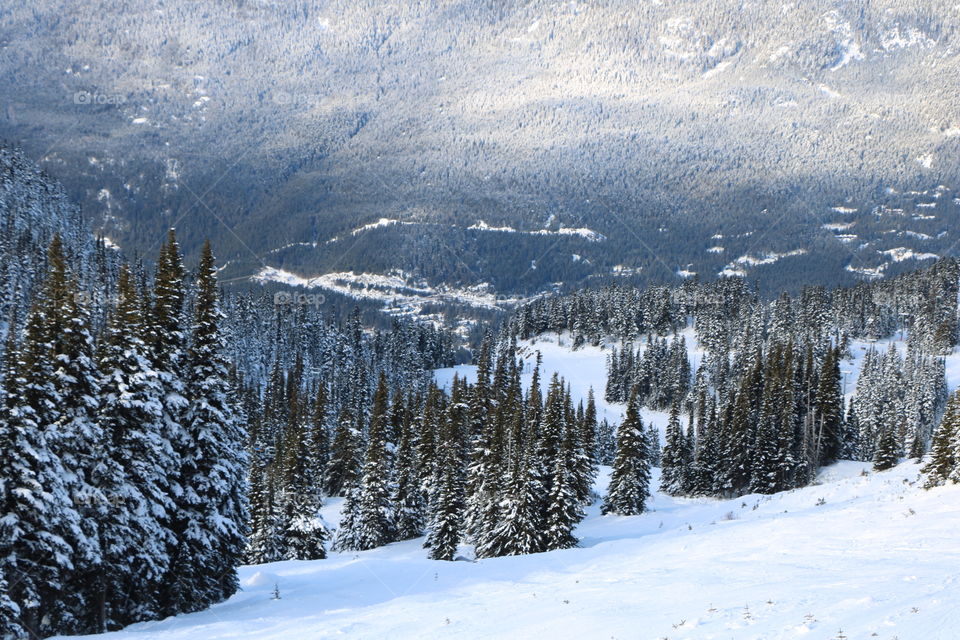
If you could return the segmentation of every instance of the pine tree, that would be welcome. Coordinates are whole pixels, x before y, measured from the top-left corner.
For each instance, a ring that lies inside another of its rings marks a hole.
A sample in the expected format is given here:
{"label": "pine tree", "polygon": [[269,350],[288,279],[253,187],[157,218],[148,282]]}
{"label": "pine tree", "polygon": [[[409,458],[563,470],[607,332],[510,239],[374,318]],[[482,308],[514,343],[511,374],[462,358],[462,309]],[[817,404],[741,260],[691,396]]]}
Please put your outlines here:
{"label": "pine tree", "polygon": [[100,388],[94,353],[94,342],[89,330],[89,316],[80,296],[75,293],[80,288],[69,267],[60,236],[55,235],[48,251],[48,272],[37,302],[52,367],[50,381],[55,402],[47,425],[50,451],[62,460],[65,473],[64,481],[79,514],[79,531],[73,531],[66,541],[73,547],[72,569],[68,576],[66,589],[55,602],[48,604],[44,617],[60,633],[76,633],[96,626],[97,617],[98,581],[103,561],[99,540],[99,523],[107,509],[107,500],[91,475],[104,454],[102,450],[103,436],[97,421]]}
{"label": "pine tree", "polygon": [[829,349],[820,373],[819,384],[816,394],[815,414],[816,428],[816,450],[815,463],[817,467],[836,461],[840,456],[843,444],[842,431],[843,402],[841,393],[840,354],[836,348]]}
{"label": "pine tree", "polygon": [[342,522],[337,539],[337,550],[369,550],[388,543],[393,540],[393,530],[388,482],[390,476],[386,448],[386,430],[388,415],[388,390],[385,376],[381,374],[374,398],[370,421],[367,447],[359,483],[351,496],[358,504],[347,529]]}
{"label": "pine tree", "polygon": [[[174,231],[171,229],[159,253],[151,301],[143,294],[145,330],[145,341],[148,345],[151,366],[158,374],[162,388],[161,397],[164,425],[163,439],[173,447],[173,455],[168,462],[166,496],[182,496],[185,491],[181,474],[183,459],[191,445],[184,426],[184,414],[188,403],[184,384],[187,355],[187,335],[185,271]],[[162,616],[180,613],[179,603],[175,600],[178,581],[169,571],[157,593]],[[166,556],[172,560],[176,555],[183,524],[177,517],[175,508],[162,521],[169,543]]]}
{"label": "pine tree", "polygon": [[923,473],[927,475],[926,488],[943,485],[948,481],[960,482],[960,390],[956,390],[950,397],[941,421],[934,434],[929,460],[923,468]]}
{"label": "pine tree", "polygon": [[206,243],[203,248],[196,280],[196,295],[193,327],[187,361],[187,410],[184,416],[185,431],[190,445],[182,454],[180,475],[184,491],[177,499],[176,530],[178,541],[168,579],[173,586],[169,605],[178,612],[199,610],[231,596],[238,588],[236,569],[242,558],[245,546],[245,528],[247,520],[244,438],[231,405],[227,366],[223,358],[224,342],[220,330],[223,317],[218,305],[216,270],[210,244]]}
{"label": "pine tree", "polygon": [[17,345],[13,328],[9,331],[4,376],[5,395],[0,430],[0,459],[6,461],[0,489],[0,508],[4,514],[0,521],[0,576],[7,579],[11,605],[4,605],[4,609],[17,611],[17,619],[4,625],[20,630],[32,638],[46,637],[57,632],[43,617],[62,595],[69,573],[73,568],[70,559],[73,551],[67,540],[80,534],[79,517],[64,482],[65,472],[61,458],[51,451],[44,426],[54,406],[54,395],[50,381],[52,369],[40,312],[34,309],[28,320],[22,351]]}
{"label": "pine tree", "polygon": [[900,444],[894,428],[890,425],[883,429],[878,443],[876,449],[873,468],[877,471],[882,471],[887,470],[895,466],[899,461]]}
{"label": "pine tree", "polygon": [[687,471],[685,458],[686,444],[686,439],[683,433],[679,417],[679,404],[673,403],[666,431],[666,441],[661,458],[661,477],[660,490],[669,495],[680,495],[684,492],[684,488],[687,484]]}
{"label": "pine tree", "polygon": [[407,540],[422,535],[425,525],[425,510],[424,497],[419,484],[416,461],[416,446],[412,413],[409,409],[404,412],[395,459],[393,489],[391,500],[394,510],[393,519],[397,540]]}
{"label": "pine tree", "polygon": [[102,400],[98,421],[108,446],[105,456],[94,471],[94,476],[106,499],[105,510],[100,519],[100,543],[103,550],[103,570],[97,580],[99,593],[97,629],[103,630],[157,617],[160,605],[153,597],[168,567],[167,549],[174,543],[165,524],[173,507],[168,479],[174,454],[171,444],[164,437],[162,386],[159,376],[151,367],[143,337],[142,305],[129,269],[124,265],[119,273],[118,290],[119,302],[108,324],[100,358]]}
{"label": "pine tree", "polygon": [[577,445],[574,426],[569,424],[561,453],[557,457],[551,474],[550,489],[547,499],[546,526],[544,545],[545,550],[574,548],[580,542],[573,534],[573,529],[585,517],[580,505],[584,499],[578,494],[575,472],[571,469],[576,466]]}
{"label": "pine tree", "polygon": [[351,411],[344,409],[339,416],[335,430],[329,458],[324,475],[324,490],[328,496],[344,496],[349,488],[355,484],[359,477],[361,461],[360,456],[360,437],[354,428],[355,419]]}
{"label": "pine tree", "polygon": [[[441,434],[439,475],[436,492],[431,505],[430,530],[425,546],[429,548],[429,558],[435,560],[453,560],[462,535],[464,501],[463,462],[460,451],[460,437],[455,420],[448,417],[444,422]],[[456,405],[451,401],[451,407]]]}
{"label": "pine tree", "polygon": [[478,547],[478,557],[494,557],[537,553],[545,550],[545,542],[543,516],[543,507],[541,499],[542,487],[531,462],[532,453],[526,452],[521,454],[516,473],[510,478],[500,506],[501,516],[486,538],[483,548]]}
{"label": "pine tree", "polygon": [[645,511],[649,490],[650,472],[647,445],[639,412],[637,393],[633,392],[629,398],[625,417],[617,432],[617,452],[612,471],[609,488],[602,507],[602,513],[606,514],[611,513],[619,515],[638,515]]}

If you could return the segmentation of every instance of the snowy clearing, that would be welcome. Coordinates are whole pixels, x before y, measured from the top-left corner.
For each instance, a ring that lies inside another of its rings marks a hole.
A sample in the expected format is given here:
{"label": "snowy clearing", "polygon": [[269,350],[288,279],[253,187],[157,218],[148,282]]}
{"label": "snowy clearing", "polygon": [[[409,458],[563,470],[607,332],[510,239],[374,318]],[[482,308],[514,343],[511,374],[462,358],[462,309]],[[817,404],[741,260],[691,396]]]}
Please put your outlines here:
{"label": "snowy clearing", "polygon": [[325,561],[277,563],[241,568],[242,592],[207,611],[134,626],[109,636],[164,640],[208,638],[295,639],[342,637],[373,638],[706,638],[836,638],[841,631],[848,638],[951,640],[960,621],[960,580],[954,571],[960,560],[960,486],[924,491],[915,483],[919,467],[908,462],[884,473],[870,473],[866,464],[846,462],[824,469],[818,485],[773,496],[750,495],[733,500],[675,499],[656,493],[649,513],[634,517],[600,516],[595,504],[577,531],[583,545],[580,549],[469,562],[427,561],[419,539],[363,553],[334,554]]}
{"label": "snowy clearing", "polygon": [[[647,513],[636,517],[601,516],[596,501],[575,533],[582,540],[580,549],[472,561],[472,548],[461,546],[462,562],[428,561],[421,538],[365,552],[333,554],[327,560],[283,562],[240,568],[242,592],[207,611],[136,625],[110,635],[148,640],[211,638],[276,639],[355,638],[631,638],[668,639],[879,638],[906,640],[953,640],[960,620],[960,486],[921,490],[918,464],[906,462],[888,472],[872,472],[868,463],[842,462],[823,469],[815,485],[771,496],[750,495],[730,500],[673,498],[655,491]],[[568,335],[549,334],[519,344],[525,363],[522,383],[528,388],[537,351],[541,354],[544,389],[554,371],[566,378],[575,403],[594,388],[599,418],[619,423],[625,406],[603,400],[607,348],[587,346],[572,352]],[[889,340],[851,343],[853,358],[843,361],[844,393],[852,394],[867,349],[885,350],[891,342],[903,351],[903,335]],[[475,378],[473,365],[437,370],[437,383],[448,387],[455,374]],[[949,388],[960,385],[960,352],[946,359]],[[702,357],[691,328],[682,331],[694,370]],[[336,527],[343,499],[330,499],[322,511],[326,522]],[[664,430],[667,414],[643,410],[643,421]],[[595,490],[602,495],[610,469],[602,468]],[[654,469],[652,488],[658,486],[659,470]]]}

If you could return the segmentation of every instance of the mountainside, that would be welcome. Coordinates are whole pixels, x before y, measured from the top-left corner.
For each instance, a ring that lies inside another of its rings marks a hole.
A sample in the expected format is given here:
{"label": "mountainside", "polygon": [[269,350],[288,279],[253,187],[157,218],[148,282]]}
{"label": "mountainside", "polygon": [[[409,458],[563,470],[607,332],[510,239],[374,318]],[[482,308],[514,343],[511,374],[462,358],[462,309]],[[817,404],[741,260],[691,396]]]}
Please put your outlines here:
{"label": "mountainside", "polygon": [[[201,636],[264,639],[350,637],[515,638],[543,634],[558,638],[596,637],[613,638],[897,638],[901,640],[948,640],[955,637],[957,584],[949,559],[956,558],[956,486],[925,492],[916,488],[917,465],[906,463],[889,472],[871,473],[858,463],[844,462],[824,470],[818,486],[773,496],[752,496],[730,501],[685,500],[656,493],[652,512],[636,517],[600,516],[595,506],[579,529],[585,548],[479,561],[440,563],[424,559],[420,538],[367,552],[337,554],[317,562],[292,561],[240,568],[243,592],[208,611],[135,626],[108,638],[134,635],[149,640],[191,639]],[[863,541],[851,549],[851,537]]]}
{"label": "mountainside", "polygon": [[151,253],[165,229],[175,223],[191,252],[209,234],[229,261],[224,278],[245,278],[271,267],[308,277],[345,272],[385,275],[396,269],[434,285],[491,285],[500,293],[533,293],[552,283],[628,277],[662,280],[686,276],[745,275],[775,289],[812,281],[840,282],[898,271],[933,255],[953,254],[958,236],[960,115],[953,90],[960,82],[959,8],[952,2],[757,2],[741,7],[722,2],[462,2],[184,2],[46,0],[0,5],[0,135],[22,142],[30,155],[61,180],[102,230],[126,249]]}
{"label": "mountainside", "polygon": [[21,320],[25,317],[29,299],[47,265],[46,247],[56,233],[60,236],[68,253],[76,259],[81,283],[85,285],[94,272],[102,274],[115,259],[102,243],[95,243],[89,227],[76,204],[70,201],[61,185],[40,170],[20,152],[0,145],[0,296],[0,338],[5,339],[9,321],[14,314]]}

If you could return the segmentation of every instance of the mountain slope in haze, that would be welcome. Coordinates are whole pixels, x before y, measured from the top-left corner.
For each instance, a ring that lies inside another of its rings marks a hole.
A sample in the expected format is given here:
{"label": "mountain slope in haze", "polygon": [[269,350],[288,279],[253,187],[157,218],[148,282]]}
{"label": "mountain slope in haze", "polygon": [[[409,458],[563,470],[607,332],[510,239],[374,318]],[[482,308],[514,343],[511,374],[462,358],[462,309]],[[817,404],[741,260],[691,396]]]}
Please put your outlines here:
{"label": "mountain slope in haze", "polygon": [[[430,0],[426,2],[185,2],[46,0],[0,6],[0,135],[16,140],[62,181],[102,228],[126,248],[148,252],[167,226],[178,224],[189,250],[209,234],[231,261],[224,276],[241,278],[273,266],[307,277],[345,271],[384,273],[397,268],[433,283],[492,284],[499,291],[536,291],[548,284],[633,274],[650,280],[738,271],[776,286],[794,286],[798,271],[808,280],[836,282],[893,270],[918,256],[951,253],[959,234],[954,188],[960,185],[960,111],[952,91],[960,82],[959,7],[948,1],[755,3],[742,7],[719,1],[660,3]],[[589,229],[602,241],[562,230]],[[384,217],[399,224],[369,227]]]}

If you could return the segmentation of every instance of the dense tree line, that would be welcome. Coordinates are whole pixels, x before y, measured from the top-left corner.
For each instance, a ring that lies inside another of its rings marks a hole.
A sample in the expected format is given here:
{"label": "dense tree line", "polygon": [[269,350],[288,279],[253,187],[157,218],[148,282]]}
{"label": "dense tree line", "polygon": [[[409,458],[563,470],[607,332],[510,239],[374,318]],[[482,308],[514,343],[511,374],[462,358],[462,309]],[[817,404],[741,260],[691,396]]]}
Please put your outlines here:
{"label": "dense tree line", "polygon": [[[576,408],[563,380],[554,375],[542,393],[540,362],[532,368],[532,380],[525,392],[520,382],[525,362],[518,356],[515,337],[505,331],[496,338],[486,337],[479,351],[475,383],[456,376],[448,391],[431,384],[412,390],[393,386],[381,374],[368,408],[359,419],[348,410],[329,411],[325,386],[319,386],[309,398],[310,411],[299,410],[306,428],[286,426],[283,439],[272,438],[284,451],[297,451],[297,456],[275,452],[276,467],[251,485],[260,488],[272,483],[280,500],[263,500],[255,488],[253,496],[254,527],[248,559],[259,562],[288,558],[323,558],[328,531],[315,517],[322,496],[344,496],[343,515],[330,545],[338,551],[363,550],[424,535],[430,558],[454,560],[459,544],[473,544],[477,558],[530,553],[575,546],[574,526],[583,518],[583,508],[592,501],[592,482],[599,463],[601,435],[593,396]],[[606,503],[609,512],[631,514],[644,511],[652,455],[649,436],[635,413],[632,431],[621,426],[620,435],[629,433],[631,445],[617,447],[614,462],[621,471]],[[284,400],[269,392],[261,420],[289,404],[290,391]],[[298,368],[275,377],[273,388],[297,389]],[[303,519],[313,518],[311,545],[299,546]],[[253,443],[254,452],[273,448],[269,443]],[[303,477],[291,472],[290,467],[309,469]],[[312,478],[305,488],[297,482],[300,477]]]}
{"label": "dense tree line", "polygon": [[[0,628],[5,636],[28,637],[99,632],[139,621],[202,609],[231,595],[238,587],[235,568],[243,552],[247,519],[245,482],[246,454],[227,364],[213,257],[207,245],[195,274],[188,278],[172,231],[161,251],[154,279],[147,285],[125,266],[119,268],[115,300],[105,309],[83,291],[58,234],[49,245],[46,274],[24,319],[12,314],[5,347],[0,422],[0,457],[6,462],[0,477],[0,575],[7,586],[0,594]],[[91,318],[99,312],[108,317],[103,331],[94,335]]]}
{"label": "dense tree line", "polygon": [[[795,299],[786,294],[765,303],[738,278],[703,284],[690,281],[677,288],[653,287],[642,290],[616,286],[541,299],[519,310],[510,324],[522,338],[549,331],[571,333],[574,346],[615,342],[609,349],[606,400],[637,402],[654,410],[671,409],[662,459],[662,489],[676,495],[732,496],[748,492],[770,493],[809,484],[819,467],[842,457],[873,461],[877,469],[889,468],[905,455],[923,458],[947,400],[943,354],[951,352],[957,340],[957,262],[943,259],[931,268],[883,281],[830,291],[817,287],[806,288]],[[865,356],[855,391],[847,404],[845,373],[840,369],[854,339],[871,341],[896,337],[897,332],[908,332],[905,357],[892,345],[883,353],[871,349]],[[696,372],[692,375],[683,330],[690,326],[703,355]]]}

